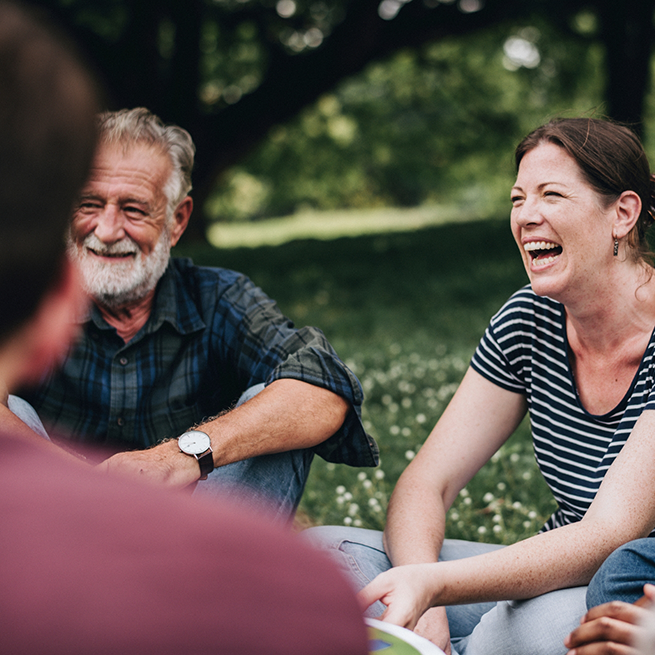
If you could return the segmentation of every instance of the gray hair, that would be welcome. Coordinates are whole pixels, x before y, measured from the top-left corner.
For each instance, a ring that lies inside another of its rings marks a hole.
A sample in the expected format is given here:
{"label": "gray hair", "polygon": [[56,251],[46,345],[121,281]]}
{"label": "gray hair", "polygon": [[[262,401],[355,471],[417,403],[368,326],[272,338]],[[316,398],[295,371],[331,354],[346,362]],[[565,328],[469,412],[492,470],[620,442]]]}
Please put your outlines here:
{"label": "gray hair", "polygon": [[168,217],[170,221],[176,207],[190,191],[192,187],[191,176],[194,161],[195,147],[189,132],[175,125],[165,125],[161,119],[144,107],[101,113],[98,117],[99,138],[101,143],[116,143],[126,145],[137,143],[144,143],[160,147],[169,157],[173,167],[173,171],[164,188],[164,192],[168,200]]}

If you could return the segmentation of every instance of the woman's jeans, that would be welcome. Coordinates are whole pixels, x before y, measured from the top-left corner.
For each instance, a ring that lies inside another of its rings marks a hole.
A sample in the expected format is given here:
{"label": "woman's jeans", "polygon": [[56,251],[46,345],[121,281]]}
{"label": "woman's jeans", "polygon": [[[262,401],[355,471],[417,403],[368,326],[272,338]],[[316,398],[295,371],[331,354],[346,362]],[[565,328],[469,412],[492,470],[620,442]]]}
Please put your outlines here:
{"label": "woman's jeans", "polygon": [[590,582],[587,593],[587,604],[589,608],[614,600],[619,600],[632,603],[643,595],[643,586],[647,583],[655,584],[655,538],[641,538],[627,543],[616,550],[610,555],[599,569]]}
{"label": "woman's jeans", "polygon": [[[196,496],[219,499],[229,497],[233,500],[242,502],[250,507],[260,508],[266,512],[269,517],[282,522],[290,521],[293,517],[303,492],[313,457],[313,452],[310,448],[256,457],[218,467],[203,481],[199,481],[194,492]],[[34,408],[21,398],[10,395],[8,401],[9,409],[33,430],[47,439],[48,435]],[[239,399],[237,406],[245,402],[261,391],[265,385],[261,384],[248,388]]]}
{"label": "woman's jeans", "polygon": [[[585,598],[586,586],[552,592],[526,601],[508,601],[451,606],[446,609],[450,628],[452,652],[461,655],[563,655],[567,652],[563,642],[566,636],[577,627],[586,609]],[[325,526],[306,530],[301,534],[315,545],[328,551],[344,573],[353,583],[357,592],[380,573],[392,567],[382,545],[382,533],[377,531],[336,526]],[[439,558],[440,562],[459,559],[489,552],[503,546],[445,539]],[[379,601],[366,611],[368,616],[375,617],[382,613],[384,607]]]}

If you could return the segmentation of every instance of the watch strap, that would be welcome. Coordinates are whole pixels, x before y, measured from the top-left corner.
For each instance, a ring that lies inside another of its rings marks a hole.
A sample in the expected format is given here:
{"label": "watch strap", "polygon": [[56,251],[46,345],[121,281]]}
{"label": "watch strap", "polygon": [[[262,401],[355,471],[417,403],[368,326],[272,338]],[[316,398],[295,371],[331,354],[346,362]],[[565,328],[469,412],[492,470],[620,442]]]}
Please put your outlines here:
{"label": "watch strap", "polygon": [[211,447],[207,452],[197,457],[198,462],[200,467],[201,479],[206,479],[207,477],[214,469],[213,453]]}

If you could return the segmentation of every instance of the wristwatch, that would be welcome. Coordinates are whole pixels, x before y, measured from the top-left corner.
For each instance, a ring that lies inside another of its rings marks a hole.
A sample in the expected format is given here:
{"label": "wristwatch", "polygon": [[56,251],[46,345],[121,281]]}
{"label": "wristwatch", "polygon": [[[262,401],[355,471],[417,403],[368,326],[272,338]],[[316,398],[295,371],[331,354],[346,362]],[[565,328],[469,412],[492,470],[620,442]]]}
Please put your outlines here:
{"label": "wristwatch", "polygon": [[181,452],[196,458],[199,464],[201,476],[200,479],[203,480],[207,478],[208,474],[212,472],[214,468],[213,453],[210,438],[206,433],[198,430],[191,430],[186,432],[178,437],[178,445]]}

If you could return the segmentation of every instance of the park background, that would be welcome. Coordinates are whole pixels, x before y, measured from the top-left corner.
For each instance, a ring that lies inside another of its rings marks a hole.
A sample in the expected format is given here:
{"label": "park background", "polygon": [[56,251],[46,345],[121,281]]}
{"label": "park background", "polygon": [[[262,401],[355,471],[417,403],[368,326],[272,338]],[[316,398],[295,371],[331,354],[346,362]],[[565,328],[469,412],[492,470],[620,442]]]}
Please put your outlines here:
{"label": "park background", "polygon": [[[402,470],[416,454],[457,387],[489,318],[527,279],[509,230],[509,193],[515,174],[511,153],[521,137],[550,118],[560,116],[607,116],[629,123],[642,138],[651,161],[655,159],[655,100],[651,85],[654,0],[184,0],[36,0],[30,3],[55,20],[76,44],[105,89],[107,108],[143,106],[190,131],[198,148],[194,182],[194,218],[175,254],[192,257],[196,263],[234,268],[251,276],[295,323],[318,325],[362,382],[365,391],[364,424],[380,445],[381,463],[377,469],[355,469],[315,460],[301,508],[304,521],[383,528],[387,501]],[[536,532],[555,505],[535,465],[526,421],[461,493],[448,514],[447,536],[508,543]]]}

